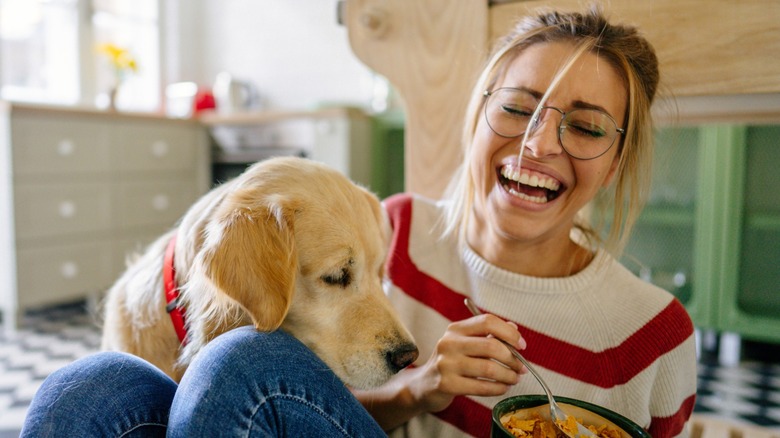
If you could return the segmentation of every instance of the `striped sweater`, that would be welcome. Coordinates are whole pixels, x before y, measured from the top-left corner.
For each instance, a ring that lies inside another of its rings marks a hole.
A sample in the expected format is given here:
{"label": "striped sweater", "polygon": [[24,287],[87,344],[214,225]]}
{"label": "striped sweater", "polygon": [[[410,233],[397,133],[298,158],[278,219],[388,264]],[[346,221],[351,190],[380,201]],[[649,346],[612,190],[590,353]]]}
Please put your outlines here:
{"label": "striped sweater", "polygon": [[[402,193],[384,201],[393,231],[387,269],[389,280],[386,288],[388,295],[418,343],[421,361],[426,361],[450,322],[468,318],[470,314],[463,304],[464,297],[470,297],[480,308],[516,323],[528,344],[523,356],[533,363],[557,395],[585,400],[618,412],[644,427],[656,438],[687,436],[687,423],[694,406],[696,386],[696,356],[693,324],[683,306],[669,293],[637,278],[603,250],[599,250],[587,268],[572,276],[561,278],[540,278],[521,275],[493,266],[470,249],[458,250],[455,241],[440,240],[434,229],[442,213],[440,204]],[[502,397],[458,397],[442,412],[418,416],[391,433],[391,437],[489,436],[492,406],[505,397],[521,394],[543,394],[541,387],[531,375],[526,375]]]}

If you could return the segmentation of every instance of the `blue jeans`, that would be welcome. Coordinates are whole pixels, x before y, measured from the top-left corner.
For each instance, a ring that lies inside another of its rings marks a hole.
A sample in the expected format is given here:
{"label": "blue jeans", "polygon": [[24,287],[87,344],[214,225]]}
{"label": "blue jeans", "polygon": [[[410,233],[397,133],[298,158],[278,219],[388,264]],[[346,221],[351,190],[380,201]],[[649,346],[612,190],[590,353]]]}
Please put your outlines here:
{"label": "blue jeans", "polygon": [[178,385],[155,367],[142,359],[123,353],[103,352],[78,360],[54,373],[47,378],[33,399],[20,437],[133,437],[166,436],[179,437],[258,436],[321,437],[373,437],[386,436],[379,426],[346,387],[320,359],[296,339],[282,331],[261,334],[250,327],[243,327],[221,335],[201,350]]}

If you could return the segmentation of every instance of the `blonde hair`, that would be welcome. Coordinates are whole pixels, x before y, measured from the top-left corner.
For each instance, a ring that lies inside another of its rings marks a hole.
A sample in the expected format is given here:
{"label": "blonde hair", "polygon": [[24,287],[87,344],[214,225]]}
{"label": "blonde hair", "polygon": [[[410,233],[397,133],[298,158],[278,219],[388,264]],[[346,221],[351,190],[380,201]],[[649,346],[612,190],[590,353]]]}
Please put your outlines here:
{"label": "blonde hair", "polygon": [[519,21],[512,31],[499,41],[475,85],[467,108],[462,139],[464,159],[450,183],[446,195],[450,201],[444,216],[442,233],[443,237],[456,235],[461,244],[465,243],[465,231],[474,196],[474,185],[469,171],[470,157],[468,151],[474,141],[474,135],[484,103],[484,92],[493,88],[515,58],[527,48],[535,44],[549,42],[571,42],[577,46],[575,54],[553,80],[554,84],[581,52],[590,52],[607,61],[623,78],[628,94],[625,134],[621,136],[618,146],[619,162],[615,177],[608,193],[601,193],[594,204],[601,221],[598,227],[592,227],[587,219],[581,216],[575,221],[575,226],[591,243],[602,242],[598,229],[602,228],[608,208],[612,209],[611,224],[605,246],[614,256],[619,256],[628,240],[631,230],[643,207],[649,191],[652,155],[652,124],[650,110],[659,82],[658,62],[653,47],[634,27],[610,24],[599,7],[595,6],[583,13],[543,12]]}

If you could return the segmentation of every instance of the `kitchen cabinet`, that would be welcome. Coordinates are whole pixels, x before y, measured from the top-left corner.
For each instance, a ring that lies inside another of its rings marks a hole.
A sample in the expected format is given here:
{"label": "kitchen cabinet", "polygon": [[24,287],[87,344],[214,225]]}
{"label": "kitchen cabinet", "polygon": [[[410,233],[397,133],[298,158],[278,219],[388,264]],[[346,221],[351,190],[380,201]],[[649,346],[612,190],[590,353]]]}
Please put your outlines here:
{"label": "kitchen cabinet", "polygon": [[373,115],[372,120],[371,140],[372,148],[372,160],[371,164],[372,170],[370,188],[382,199],[386,198],[393,194],[404,191],[404,145],[405,119],[402,111],[393,110]]}
{"label": "kitchen cabinet", "polygon": [[313,127],[312,143],[293,148],[280,145],[242,145],[238,146],[223,144],[217,139],[214,146],[214,174],[218,182],[226,180],[240,173],[251,163],[276,155],[294,155],[304,156],[323,163],[341,172],[354,181],[370,189],[382,198],[403,190],[403,151],[404,117],[399,111],[370,115],[357,108],[331,106],[313,110],[268,110],[226,114],[205,112],[199,116],[199,121],[214,132],[224,133],[226,129],[233,129],[237,132],[260,128],[282,128],[282,124],[304,122],[294,127],[302,131]]}
{"label": "kitchen cabinet", "polygon": [[689,311],[697,327],[722,332],[735,333],[746,339],[780,343],[780,197],[776,189],[780,184],[780,174],[775,170],[780,158],[780,125],[760,124],[709,124],[662,128],[657,133],[653,183],[649,202],[638,222],[624,256],[624,263],[638,274],[677,295]]}
{"label": "kitchen cabinet", "polygon": [[208,140],[205,129],[194,121],[174,120],[152,115],[139,115],[3,103],[0,112],[0,303],[4,328],[15,329],[18,312],[26,309],[80,299],[106,290],[125,269],[127,255],[140,248],[174,225],[187,208],[210,187]]}

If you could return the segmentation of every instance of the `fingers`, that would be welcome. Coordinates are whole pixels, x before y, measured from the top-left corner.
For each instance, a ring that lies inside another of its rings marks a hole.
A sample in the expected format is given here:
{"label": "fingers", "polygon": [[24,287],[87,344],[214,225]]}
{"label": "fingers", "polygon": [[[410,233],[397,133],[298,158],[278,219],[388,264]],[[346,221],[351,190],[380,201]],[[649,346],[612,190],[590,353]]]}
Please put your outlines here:
{"label": "fingers", "polygon": [[478,338],[469,338],[461,337],[455,346],[445,338],[441,340],[439,351],[454,362],[451,368],[458,368],[458,373],[470,377],[478,377],[501,381],[510,384],[516,383],[514,376],[522,371],[522,366],[511,354],[506,347],[495,339],[482,337]]}
{"label": "fingers", "polygon": [[453,353],[449,351],[453,344],[449,344],[445,338],[439,344],[440,348],[439,353],[429,365],[431,370],[436,377],[436,391],[452,395],[470,395],[491,396],[504,394],[511,386],[519,383],[520,373],[493,359],[464,355],[463,352]]}
{"label": "fingers", "polygon": [[451,324],[440,341],[437,350],[441,353],[451,357],[461,356],[466,358],[495,361],[506,369],[496,368],[494,363],[485,363],[465,361],[464,367],[469,366],[467,371],[470,377],[484,377],[490,379],[497,377],[501,381],[511,384],[515,383],[501,377],[507,376],[506,371],[522,374],[526,372],[524,366],[499,339],[512,345],[519,349],[525,349],[525,341],[519,333],[515,324],[510,324],[493,315],[482,315]]}
{"label": "fingers", "polygon": [[507,347],[496,338],[483,335],[469,336],[452,331],[447,331],[440,341],[436,349],[440,354],[454,362],[451,368],[458,368],[458,373],[470,377],[480,377],[512,384],[516,383],[515,376],[527,372],[521,362],[515,358]]}
{"label": "fingers", "polygon": [[516,358],[502,341],[506,342],[520,350],[524,349],[526,345],[515,324],[509,323],[494,315],[485,314],[450,324],[442,337],[438,341],[431,357],[417,374],[418,378],[411,384],[420,403],[432,412],[445,407],[456,395],[498,396],[506,393],[512,385],[517,384],[522,374],[528,372],[520,361]]}
{"label": "fingers", "polygon": [[502,340],[522,351],[527,347],[526,342],[519,332],[516,324],[510,321],[505,321],[495,315],[489,314],[484,314],[454,323],[449,328],[468,336],[492,336]]}
{"label": "fingers", "polygon": [[[519,350],[524,350],[527,346],[527,344],[525,340],[521,335],[517,344],[511,344],[513,345]],[[511,321],[506,321],[507,324],[511,326],[514,330],[518,331],[519,328],[516,323],[515,323]]]}

